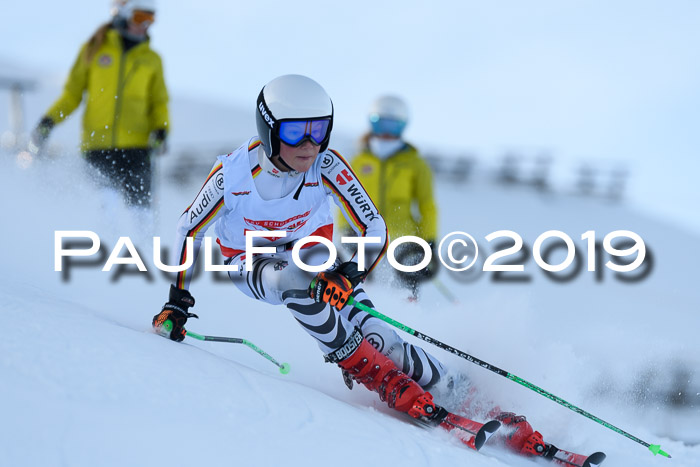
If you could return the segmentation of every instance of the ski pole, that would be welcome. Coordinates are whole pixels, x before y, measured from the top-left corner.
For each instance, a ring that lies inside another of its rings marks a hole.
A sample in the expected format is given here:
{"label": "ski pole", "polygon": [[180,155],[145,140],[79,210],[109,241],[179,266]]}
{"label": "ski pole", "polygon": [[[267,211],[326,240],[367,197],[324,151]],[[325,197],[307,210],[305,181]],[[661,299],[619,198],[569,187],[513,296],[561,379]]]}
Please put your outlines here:
{"label": "ski pole", "polygon": [[660,445],[650,444],[584,410],[545,390],[511,373],[492,365],[444,343],[409,327],[377,311],[372,308],[354,300],[354,297],[350,297],[347,304],[356,307],[417,338],[432,344],[477,365],[493,372],[519,384],[563,406],[600,424],[611,430],[632,440],[646,447],[655,455],[660,454],[665,457],[671,458],[670,455],[661,449]]}
{"label": "ski pole", "polygon": [[459,301],[437,277],[432,279],[432,281],[436,288],[449,300],[454,304],[459,304]]}
{"label": "ski pole", "polygon": [[277,366],[281,374],[288,374],[290,370],[290,367],[288,363],[283,363],[281,364],[271,356],[248,340],[240,338],[221,337],[202,335],[197,334],[191,331],[186,331],[186,336],[204,341],[221,342],[229,343],[244,344]]}
{"label": "ski pole", "polygon": [[[185,332],[186,336],[199,340],[204,341],[223,342],[227,343],[244,344],[277,366],[281,374],[288,374],[290,370],[290,367],[288,363],[283,363],[281,364],[271,356],[248,340],[240,338],[221,337],[202,335],[186,330]],[[167,331],[172,331],[172,322],[167,319],[163,325]]]}

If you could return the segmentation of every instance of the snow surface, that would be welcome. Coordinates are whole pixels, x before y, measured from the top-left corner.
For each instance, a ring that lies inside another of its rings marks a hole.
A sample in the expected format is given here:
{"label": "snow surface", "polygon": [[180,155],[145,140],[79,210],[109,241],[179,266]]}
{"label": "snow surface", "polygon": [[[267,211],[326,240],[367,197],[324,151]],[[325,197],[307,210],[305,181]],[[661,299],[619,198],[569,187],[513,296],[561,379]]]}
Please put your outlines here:
{"label": "snow surface", "polygon": [[[384,406],[375,394],[360,387],[348,392],[336,367],[325,363],[314,342],[282,307],[272,307],[246,298],[231,284],[215,282],[209,273],[191,286],[200,320],[190,320],[188,327],[197,333],[247,338],[292,368],[288,376],[245,346],[187,340],[179,345],[152,334],[150,321],[167,297],[168,281],[152,265],[150,235],[159,235],[168,246],[178,217],[199,187],[158,183],[159,212],[152,228],[88,182],[79,157],[71,154],[21,170],[6,153],[0,159],[0,186],[4,202],[1,247],[0,320],[4,335],[0,342],[0,465],[7,466],[276,465],[528,466],[536,463],[485,447],[480,454],[468,450],[444,432],[421,429]],[[515,230],[531,245],[538,234],[554,228],[567,232],[582,249],[581,233],[594,229],[600,237],[615,229],[633,230],[643,237],[656,259],[652,275],[637,284],[621,283],[607,270],[601,283],[584,270],[574,281],[562,284],[551,281],[528,260],[525,271],[533,279],[527,283],[494,283],[485,272],[472,280],[442,271],[438,279],[458,296],[459,304],[452,303],[432,284],[427,284],[419,304],[406,302],[406,294],[370,281],[367,288],[380,311],[410,326],[524,378],[648,442],[659,443],[674,459],[656,458],[639,445],[524,388],[440,350],[426,346],[455,372],[466,372],[474,383],[503,407],[524,414],[547,440],[565,449],[583,452],[606,451],[608,466],[700,466],[698,394],[690,394],[690,408],[672,408],[654,395],[671,387],[674,368],[689,368],[689,388],[698,388],[700,301],[697,285],[698,237],[640,216],[620,205],[570,196],[538,194],[522,188],[500,189],[489,182],[487,173],[481,173],[462,186],[441,182],[437,183],[441,233],[466,230],[486,248],[485,234],[502,229]],[[116,276],[100,270],[104,262],[72,270],[68,281],[54,270],[54,232],[58,230],[95,230],[110,253],[120,235],[134,238],[151,273]]]}

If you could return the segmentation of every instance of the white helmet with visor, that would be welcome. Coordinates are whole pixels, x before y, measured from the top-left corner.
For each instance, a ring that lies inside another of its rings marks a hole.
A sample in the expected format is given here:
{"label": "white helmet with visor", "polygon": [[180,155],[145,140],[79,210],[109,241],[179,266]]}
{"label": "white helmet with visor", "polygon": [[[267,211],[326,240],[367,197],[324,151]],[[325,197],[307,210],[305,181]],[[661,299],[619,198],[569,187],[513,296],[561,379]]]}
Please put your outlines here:
{"label": "white helmet with visor", "polygon": [[263,87],[257,99],[256,120],[257,131],[263,147],[268,157],[279,154],[281,140],[289,146],[300,146],[306,139],[319,146],[321,152],[325,151],[328,146],[333,124],[333,104],[325,90],[315,81],[305,76],[292,74],[280,76],[271,81]]}
{"label": "white helmet with visor", "polygon": [[370,109],[369,116],[369,121],[372,129],[372,133],[376,135],[388,135],[399,138],[408,123],[409,117],[408,105],[400,98],[392,95],[387,95],[378,98],[373,103]]}

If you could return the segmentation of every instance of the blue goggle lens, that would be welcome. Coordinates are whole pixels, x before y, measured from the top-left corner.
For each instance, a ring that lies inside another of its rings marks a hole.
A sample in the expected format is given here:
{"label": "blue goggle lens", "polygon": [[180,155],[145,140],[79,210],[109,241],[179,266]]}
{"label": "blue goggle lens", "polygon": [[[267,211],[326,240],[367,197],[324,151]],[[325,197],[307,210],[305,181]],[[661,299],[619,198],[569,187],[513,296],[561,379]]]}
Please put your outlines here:
{"label": "blue goggle lens", "polygon": [[376,115],[370,115],[370,122],[373,134],[380,135],[385,135],[400,136],[402,133],[406,125],[405,121],[383,118]]}
{"label": "blue goggle lens", "polygon": [[290,146],[297,146],[307,138],[317,145],[321,145],[326,140],[330,123],[330,119],[324,119],[320,120],[284,121],[280,123],[279,130],[279,139]]}

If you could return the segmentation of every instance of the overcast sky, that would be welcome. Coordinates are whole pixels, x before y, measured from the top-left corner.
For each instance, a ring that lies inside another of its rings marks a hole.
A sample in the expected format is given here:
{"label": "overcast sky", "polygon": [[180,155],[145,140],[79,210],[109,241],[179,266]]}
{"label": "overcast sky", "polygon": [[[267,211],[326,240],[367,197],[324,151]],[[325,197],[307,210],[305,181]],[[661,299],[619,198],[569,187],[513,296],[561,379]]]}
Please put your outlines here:
{"label": "overcast sky", "polygon": [[[644,1],[437,1],[359,1],[344,3],[318,0],[290,1],[160,0],[151,45],[162,54],[170,92],[252,107],[262,85],[280,74],[299,73],[311,76],[325,87],[335,102],[337,125],[347,132],[362,132],[366,127],[366,111],[372,99],[382,93],[396,93],[406,98],[414,115],[405,135],[420,144],[434,144],[449,148],[472,148],[484,154],[495,154],[508,147],[550,148],[563,159],[592,158],[630,162],[637,175],[632,190],[659,190],[648,202],[674,209],[674,203],[700,203],[697,174],[700,169],[700,2],[693,0]],[[60,2],[27,0],[3,3],[0,18],[0,58],[59,71],[56,79],[63,80],[80,46],[100,23],[108,18],[109,0],[64,0]]]}

